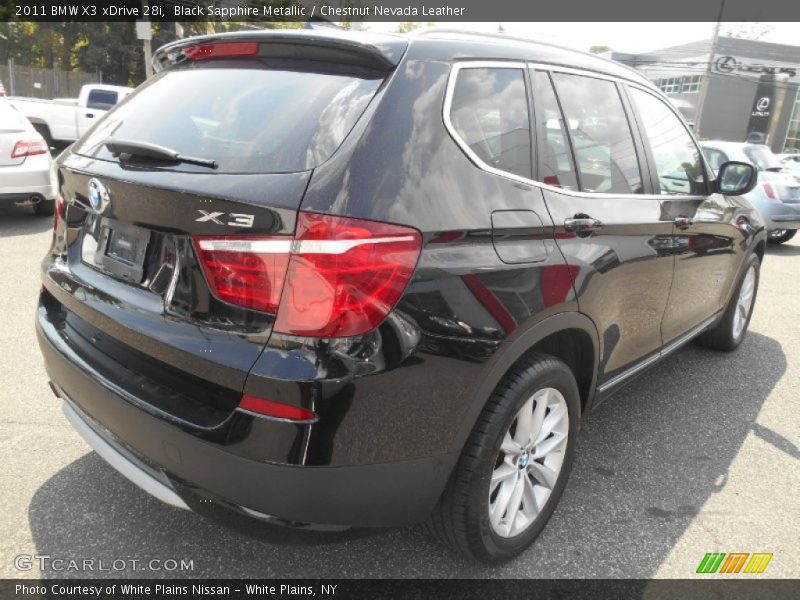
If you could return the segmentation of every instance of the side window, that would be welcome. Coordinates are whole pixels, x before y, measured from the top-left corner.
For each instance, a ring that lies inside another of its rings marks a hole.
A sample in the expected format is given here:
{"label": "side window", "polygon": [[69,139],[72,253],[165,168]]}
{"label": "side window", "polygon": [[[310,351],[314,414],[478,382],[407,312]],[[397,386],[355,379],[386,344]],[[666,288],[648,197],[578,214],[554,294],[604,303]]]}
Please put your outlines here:
{"label": "side window", "polygon": [[728,157],[722,152],[716,149],[710,148],[703,148],[702,150],[704,155],[710,166],[716,174],[719,169],[723,163],[728,161]]}
{"label": "side window", "polygon": [[531,71],[532,93],[534,99],[537,137],[538,179],[545,184],[574,190],[578,189],[576,174],[565,126],[549,76],[546,72],[538,71]]}
{"label": "side window", "polygon": [[664,102],[652,95],[635,88],[629,88],[632,99],[642,120],[642,126],[649,141],[654,160],[662,194],[683,194],[702,195],[706,193],[705,179],[700,154],[694,141],[681,121]]}
{"label": "side window", "polygon": [[464,68],[458,72],[452,96],[449,117],[455,132],[468,147],[488,166],[527,178],[532,178],[529,111],[523,70],[519,68]]}
{"label": "side window", "polygon": [[586,192],[636,194],[643,192],[642,181],[635,146],[627,118],[616,86],[613,82],[585,76],[557,73],[552,74],[572,141],[582,190]]}
{"label": "side window", "polygon": [[87,99],[87,108],[101,110],[108,110],[114,106],[117,102],[118,98],[117,92],[105,90],[91,90]]}

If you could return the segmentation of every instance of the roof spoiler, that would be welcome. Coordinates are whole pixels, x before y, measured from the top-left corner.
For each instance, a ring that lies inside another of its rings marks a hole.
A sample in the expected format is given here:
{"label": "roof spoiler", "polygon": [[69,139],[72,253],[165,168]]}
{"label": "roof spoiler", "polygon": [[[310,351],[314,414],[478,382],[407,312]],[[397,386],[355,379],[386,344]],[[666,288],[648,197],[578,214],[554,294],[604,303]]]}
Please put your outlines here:
{"label": "roof spoiler", "polygon": [[320,60],[380,70],[391,70],[400,62],[408,44],[408,40],[398,36],[342,31],[321,28],[297,30],[265,30],[236,32],[193,37],[176,41],[159,48],[153,55],[153,68],[157,72],[188,59],[183,50],[192,46],[238,42],[260,43],[260,51],[255,55],[264,57]]}

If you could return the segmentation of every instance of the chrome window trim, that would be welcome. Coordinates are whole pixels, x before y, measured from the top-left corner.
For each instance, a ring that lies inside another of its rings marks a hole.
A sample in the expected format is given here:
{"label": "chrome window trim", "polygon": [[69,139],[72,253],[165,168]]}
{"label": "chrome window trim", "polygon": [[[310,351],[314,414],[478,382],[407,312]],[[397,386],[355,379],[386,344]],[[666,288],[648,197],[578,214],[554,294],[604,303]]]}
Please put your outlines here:
{"label": "chrome window trim", "polygon": [[[443,110],[443,118],[445,127],[452,138],[473,163],[481,169],[490,173],[510,179],[523,184],[532,184],[533,180],[488,165],[475,153],[456,131],[450,116],[454,91],[459,73],[465,69],[493,68],[502,69],[519,69],[525,83],[525,75],[526,63],[518,61],[466,61],[453,64],[448,80],[445,95]],[[530,121],[530,110],[526,105],[529,121],[529,132],[532,125]]]}
{"label": "chrome window trim", "polygon": [[[702,149],[682,114],[676,109],[668,99],[662,98],[652,90],[642,85],[634,83],[628,83],[628,85],[652,96],[666,106],[673,114],[688,134],[700,156],[700,160],[704,163],[705,181],[707,188],[712,187],[711,184],[714,180],[710,175],[713,171],[704,156]],[[670,198],[682,197],[695,199],[700,198],[704,198],[707,196],[676,196],[664,194]],[[634,109],[638,111],[638,107],[634,105]],[[631,104],[633,104],[633,98],[631,98]],[[712,191],[709,195],[713,195]]]}
{"label": "chrome window trim", "polygon": [[[651,194],[624,194],[585,192],[553,186],[492,167],[479,158],[457,133],[450,118],[454,89],[458,75],[462,70],[472,68],[510,68],[523,70],[529,69],[578,75],[606,80],[624,85],[633,85],[663,101],[659,96],[646,86],[629,80],[591,71],[563,66],[514,60],[505,61],[499,60],[466,60],[453,63],[446,87],[442,116],[444,125],[450,136],[476,167],[484,171],[524,185],[574,197],[583,198],[617,199],[624,198],[648,200],[679,200],[684,199],[693,200],[706,198],[708,196]],[[679,117],[684,126],[686,121]],[[530,122],[532,128],[534,123]]]}
{"label": "chrome window trim", "polygon": [[718,317],[720,313],[718,312],[703,321],[646,358],[601,384],[597,386],[597,392],[603,393],[664,358],[705,331]]}

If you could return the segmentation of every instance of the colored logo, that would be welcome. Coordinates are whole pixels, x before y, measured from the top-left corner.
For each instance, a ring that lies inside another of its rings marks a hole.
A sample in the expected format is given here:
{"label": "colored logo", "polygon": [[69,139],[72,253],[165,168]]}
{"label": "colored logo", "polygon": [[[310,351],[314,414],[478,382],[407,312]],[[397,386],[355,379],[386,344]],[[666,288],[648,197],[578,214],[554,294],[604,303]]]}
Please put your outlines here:
{"label": "colored logo", "polygon": [[106,187],[96,178],[92,178],[88,183],[88,194],[91,207],[96,213],[101,213],[105,211],[110,201],[109,193]]}
{"label": "colored logo", "polygon": [[773,556],[773,553],[706,553],[697,568],[695,573],[708,574],[733,574],[738,573],[759,574],[764,572]]}

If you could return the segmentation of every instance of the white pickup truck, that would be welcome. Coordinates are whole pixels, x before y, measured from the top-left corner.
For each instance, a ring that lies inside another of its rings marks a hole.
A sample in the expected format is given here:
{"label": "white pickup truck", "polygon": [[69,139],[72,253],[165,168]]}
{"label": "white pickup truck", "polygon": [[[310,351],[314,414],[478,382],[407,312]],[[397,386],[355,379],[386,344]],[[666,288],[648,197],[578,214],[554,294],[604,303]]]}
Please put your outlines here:
{"label": "white pickup truck", "polygon": [[50,100],[16,97],[10,97],[9,100],[18,111],[24,114],[51,147],[55,143],[69,143],[77,139],[111,108],[126,96],[132,92],[134,88],[100,84],[87,84],[82,87],[78,98],[58,98]]}

